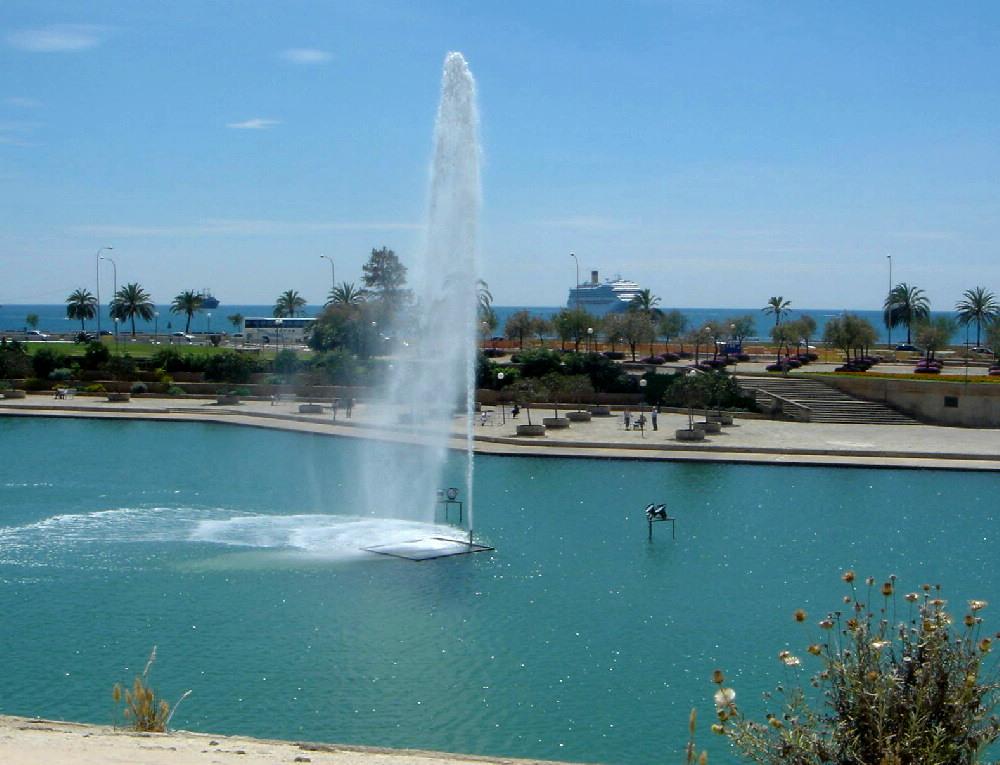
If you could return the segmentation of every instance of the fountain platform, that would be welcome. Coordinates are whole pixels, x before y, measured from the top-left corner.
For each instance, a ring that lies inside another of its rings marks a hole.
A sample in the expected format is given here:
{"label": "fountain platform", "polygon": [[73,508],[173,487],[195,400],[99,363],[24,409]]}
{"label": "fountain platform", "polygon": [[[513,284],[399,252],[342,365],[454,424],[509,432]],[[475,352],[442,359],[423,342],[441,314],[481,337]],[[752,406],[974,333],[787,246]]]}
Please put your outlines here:
{"label": "fountain platform", "polygon": [[495,548],[474,543],[469,541],[444,538],[440,537],[429,537],[421,539],[373,546],[362,549],[369,552],[416,561],[422,561],[488,551],[493,551]]}

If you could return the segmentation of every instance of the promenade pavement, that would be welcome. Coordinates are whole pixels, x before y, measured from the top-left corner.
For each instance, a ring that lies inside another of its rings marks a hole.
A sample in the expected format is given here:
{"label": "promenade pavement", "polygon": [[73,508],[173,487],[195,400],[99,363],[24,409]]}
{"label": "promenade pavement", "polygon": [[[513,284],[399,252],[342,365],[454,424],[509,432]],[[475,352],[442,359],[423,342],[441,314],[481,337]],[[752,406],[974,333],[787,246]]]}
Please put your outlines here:
{"label": "promenade pavement", "polygon": [[[654,432],[648,407],[646,430],[625,430],[621,411],[561,430],[551,430],[541,437],[517,437],[515,425],[528,423],[528,411],[523,409],[515,421],[508,407],[486,407],[487,417],[477,416],[473,428],[476,452],[513,455],[689,460],[766,463],[853,465],[1000,470],[1000,430],[945,427],[926,425],[860,425],[774,421],[757,416],[737,417],[733,425],[697,444],[676,441],[674,432],[689,425],[686,412],[661,412]],[[378,438],[419,443],[422,431],[400,425],[378,426],[374,410],[360,402],[348,420],[342,407],[335,422],[329,406],[319,414],[300,414],[297,402],[246,401],[234,406],[221,406],[209,399],[138,397],[127,403],[109,403],[103,397],[79,396],[64,400],[40,394],[20,399],[0,400],[0,415],[80,416],[218,422],[350,437]],[[452,446],[463,448],[465,420],[455,417]],[[554,414],[552,408],[531,408],[531,420],[536,423]]]}

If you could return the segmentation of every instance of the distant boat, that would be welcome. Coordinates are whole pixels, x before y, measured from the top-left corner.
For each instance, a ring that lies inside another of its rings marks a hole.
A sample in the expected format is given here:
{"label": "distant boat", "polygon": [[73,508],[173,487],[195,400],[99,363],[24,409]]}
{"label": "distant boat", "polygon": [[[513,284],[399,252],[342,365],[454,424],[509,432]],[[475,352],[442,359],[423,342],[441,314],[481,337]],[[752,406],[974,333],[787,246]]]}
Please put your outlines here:
{"label": "distant boat", "polygon": [[641,291],[639,285],[635,282],[618,277],[600,282],[597,270],[591,272],[591,281],[578,285],[569,291],[569,295],[567,303],[568,308],[579,308],[597,316],[602,316],[609,313],[625,311],[631,302]]}
{"label": "distant boat", "polygon": [[211,290],[206,288],[200,292],[201,302],[201,307],[207,309],[214,309],[218,307],[220,303],[218,299],[212,294]]}

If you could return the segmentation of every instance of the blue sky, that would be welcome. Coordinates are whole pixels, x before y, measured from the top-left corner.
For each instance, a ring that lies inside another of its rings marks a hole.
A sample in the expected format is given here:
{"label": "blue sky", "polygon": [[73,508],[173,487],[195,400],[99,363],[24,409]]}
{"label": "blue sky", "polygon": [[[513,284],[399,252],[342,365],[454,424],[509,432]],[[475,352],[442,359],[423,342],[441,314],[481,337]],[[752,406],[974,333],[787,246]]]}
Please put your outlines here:
{"label": "blue sky", "polygon": [[328,254],[336,262],[337,280],[357,280],[371,247],[390,246],[408,263],[419,255],[441,63],[448,50],[464,52],[478,82],[484,159],[481,269],[499,305],[562,305],[574,277],[573,251],[583,272],[621,273],[651,288],[669,306],[758,306],[779,293],[799,307],[878,308],[888,287],[887,254],[893,254],[894,279],[924,287],[934,308],[949,309],[965,290],[980,283],[1000,294],[1000,97],[1000,5],[995,3],[666,1],[624,2],[170,2],[4,0],[0,16],[0,303],[60,302],[77,286],[94,290],[96,250],[113,245],[120,281],[140,281],[159,303],[188,288],[212,287],[224,303],[271,303],[281,290],[296,289],[316,304],[329,290]]}

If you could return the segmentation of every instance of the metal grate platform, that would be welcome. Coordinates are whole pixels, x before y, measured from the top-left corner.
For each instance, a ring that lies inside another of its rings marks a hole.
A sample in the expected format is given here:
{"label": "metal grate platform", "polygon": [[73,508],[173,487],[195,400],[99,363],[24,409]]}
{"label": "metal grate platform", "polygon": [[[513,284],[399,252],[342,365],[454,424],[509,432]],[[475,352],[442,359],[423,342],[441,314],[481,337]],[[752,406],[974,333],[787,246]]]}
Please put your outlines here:
{"label": "metal grate platform", "polygon": [[366,551],[378,554],[392,556],[415,561],[422,561],[453,556],[494,550],[494,548],[469,542],[464,540],[449,539],[441,537],[431,537],[420,539],[362,548]]}

